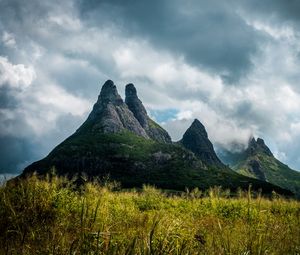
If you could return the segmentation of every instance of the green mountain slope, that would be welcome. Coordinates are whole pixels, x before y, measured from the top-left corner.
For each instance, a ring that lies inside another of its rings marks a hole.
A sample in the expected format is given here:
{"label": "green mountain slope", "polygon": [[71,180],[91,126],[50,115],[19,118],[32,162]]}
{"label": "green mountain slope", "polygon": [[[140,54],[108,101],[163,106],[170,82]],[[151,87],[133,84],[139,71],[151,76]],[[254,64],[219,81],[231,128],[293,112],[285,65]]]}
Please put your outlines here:
{"label": "green mountain slope", "polygon": [[290,190],[299,196],[300,196],[300,172],[293,170],[283,163],[276,159],[268,147],[267,147],[262,139],[258,138],[257,140],[253,139],[249,142],[248,148],[244,151],[231,157],[232,160],[231,163],[232,168],[237,172],[243,175],[269,182],[282,187]]}
{"label": "green mountain slope", "polygon": [[[41,175],[46,175],[53,167],[59,175],[75,176],[85,173],[89,178],[109,176],[111,180],[117,180],[125,187],[140,187],[144,184],[151,184],[161,188],[180,190],[197,187],[201,189],[206,189],[212,186],[221,186],[234,190],[240,187],[245,190],[251,182],[254,189],[261,189],[266,193],[271,193],[273,190],[281,194],[291,195],[292,193],[275,185],[240,175],[221,164],[212,164],[200,160],[197,154],[185,148],[181,145],[172,143],[167,132],[156,123],[150,119],[137,97],[133,100],[133,94],[129,92],[131,98],[127,99],[131,104],[129,108],[116,91],[116,87],[112,81],[107,81],[103,86],[97,102],[88,118],[76,132],[59,145],[45,158],[32,164],[25,169],[22,176],[36,172]],[[136,94],[132,84],[126,88]],[[134,109],[133,113],[130,109]]]}
{"label": "green mountain slope", "polygon": [[67,139],[53,150],[47,157],[40,161],[34,163],[25,169],[23,175],[36,171],[42,175],[48,173],[54,166],[58,175],[66,175],[71,176],[84,173],[90,177],[99,176],[108,176],[113,180],[121,181],[123,187],[140,187],[145,183],[152,184],[162,188],[181,190],[197,187],[201,189],[206,189],[212,186],[221,186],[235,190],[238,186],[246,190],[251,182],[254,189],[262,188],[265,193],[270,193],[273,189],[279,193],[289,193],[273,185],[256,180],[241,176],[227,168],[217,168],[205,166],[202,162],[195,157],[193,153],[185,149],[178,145],[159,143],[152,140],[137,136],[130,132],[126,131],[116,134],[75,134]]}

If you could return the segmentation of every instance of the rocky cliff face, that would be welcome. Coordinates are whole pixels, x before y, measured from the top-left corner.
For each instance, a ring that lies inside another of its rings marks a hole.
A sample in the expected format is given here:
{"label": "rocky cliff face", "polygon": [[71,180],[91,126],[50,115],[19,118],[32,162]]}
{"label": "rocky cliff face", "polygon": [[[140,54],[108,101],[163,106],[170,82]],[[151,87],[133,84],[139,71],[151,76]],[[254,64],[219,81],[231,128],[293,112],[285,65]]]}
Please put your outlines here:
{"label": "rocky cliff face", "polygon": [[258,137],[256,141],[255,138],[251,138],[249,141],[247,149],[243,152],[242,153],[242,157],[246,163],[243,167],[245,172],[248,172],[248,175],[264,181],[268,181],[266,175],[267,171],[269,170],[265,169],[264,165],[261,161],[262,158],[268,158],[273,159],[274,157],[271,151],[266,145],[263,139]]}
{"label": "rocky cliff face", "polygon": [[133,84],[128,84],[127,86],[126,84],[125,95],[126,95],[125,102],[128,106],[128,107],[134,115],[146,132],[147,134],[150,138],[159,142],[167,143],[171,143],[171,139],[169,135],[165,130],[152,120],[150,119],[144,106],[140,99],[138,98],[136,89]]}
{"label": "rocky cliff face", "polygon": [[256,138],[251,138],[253,139],[250,139],[247,150],[246,149],[246,154],[250,155],[254,155],[260,153],[262,153],[268,156],[273,156],[272,152],[271,151],[265,144],[264,140],[261,138],[257,138],[257,140],[254,139]]}
{"label": "rocky cliff face", "polygon": [[97,101],[94,106],[93,109],[88,118],[83,124],[76,132],[85,132],[89,131],[92,132],[115,133],[127,130],[145,138],[149,138],[146,132],[134,115],[128,108],[127,104],[125,104],[120,96],[117,91],[117,89],[112,80],[107,80],[103,86]]}
{"label": "rocky cliff face", "polygon": [[208,165],[213,166],[224,167],[223,163],[220,160],[217,156],[215,152],[212,144],[208,138],[208,136],[204,126],[203,125],[199,120],[195,119],[191,126],[190,126],[184,134],[183,137],[180,142],[184,147],[190,150],[203,162]]}

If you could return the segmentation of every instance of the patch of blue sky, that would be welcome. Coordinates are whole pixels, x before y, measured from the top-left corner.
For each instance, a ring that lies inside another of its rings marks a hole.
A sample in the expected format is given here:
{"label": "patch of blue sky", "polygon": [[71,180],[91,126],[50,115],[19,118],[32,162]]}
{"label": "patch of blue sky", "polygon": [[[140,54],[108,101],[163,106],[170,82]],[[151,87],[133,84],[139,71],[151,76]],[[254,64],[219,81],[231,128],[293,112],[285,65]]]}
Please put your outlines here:
{"label": "patch of blue sky", "polygon": [[170,108],[171,109],[157,110],[150,110],[149,113],[150,117],[155,120],[155,121],[159,123],[163,123],[168,121],[172,119],[175,119],[179,111],[178,109]]}

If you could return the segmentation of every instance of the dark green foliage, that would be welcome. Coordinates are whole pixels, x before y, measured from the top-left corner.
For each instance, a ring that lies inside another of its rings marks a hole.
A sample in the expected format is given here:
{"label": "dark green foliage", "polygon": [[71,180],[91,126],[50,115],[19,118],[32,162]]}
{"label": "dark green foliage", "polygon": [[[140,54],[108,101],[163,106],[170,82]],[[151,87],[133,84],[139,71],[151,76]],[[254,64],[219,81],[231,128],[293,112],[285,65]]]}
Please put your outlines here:
{"label": "dark green foliage", "polygon": [[239,187],[246,189],[251,182],[255,190],[262,189],[263,192],[270,193],[274,190],[280,194],[292,195],[289,192],[273,185],[254,179],[247,178],[235,173],[230,169],[225,167],[221,168],[212,166],[206,166],[189,151],[178,145],[156,142],[150,139],[145,139],[128,131],[121,132],[123,133],[109,134],[82,132],[78,132],[67,139],[53,150],[46,158],[31,165],[25,169],[23,176],[36,171],[39,174],[47,174],[54,166],[58,175],[66,175],[71,177],[76,175],[85,173],[89,178],[109,176],[113,180],[121,181],[122,187],[140,187],[144,184],[150,184],[162,188],[178,190],[185,190],[185,188],[194,188],[207,189],[212,186],[221,186],[235,190]]}
{"label": "dark green foliage", "polygon": [[291,169],[286,165],[281,162],[272,156],[270,156],[263,154],[257,154],[254,156],[249,157],[244,161],[240,162],[239,164],[234,167],[237,169],[237,172],[251,177],[258,178],[249,171],[250,166],[249,163],[254,160],[259,163],[260,170],[264,173],[265,179],[269,182],[290,190],[299,196],[300,196],[300,173],[296,171]]}

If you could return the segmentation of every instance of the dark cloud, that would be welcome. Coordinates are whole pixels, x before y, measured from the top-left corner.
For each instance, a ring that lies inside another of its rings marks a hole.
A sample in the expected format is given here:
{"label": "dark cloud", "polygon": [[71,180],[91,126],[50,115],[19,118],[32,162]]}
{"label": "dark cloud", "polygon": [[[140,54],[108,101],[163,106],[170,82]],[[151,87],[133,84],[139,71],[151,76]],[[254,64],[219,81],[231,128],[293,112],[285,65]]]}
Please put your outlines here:
{"label": "dark cloud", "polygon": [[[4,57],[6,66],[3,70],[13,74],[12,84],[2,84],[0,79],[0,171],[18,171],[25,165],[46,155],[51,149],[74,131],[87,115],[77,112],[90,101],[91,108],[104,81],[109,78],[114,79],[123,95],[123,83],[136,82],[141,97],[152,115],[162,122],[175,118],[179,119],[165,126],[179,138],[189,124],[189,117],[202,117],[214,141],[225,144],[249,135],[250,129],[276,140],[282,133],[289,132],[288,123],[296,123],[300,119],[295,106],[299,100],[291,91],[283,90],[287,98],[281,99],[281,86],[293,87],[294,93],[299,93],[299,71],[293,67],[299,65],[299,46],[296,39],[299,38],[300,2],[279,0],[253,1],[155,0],[151,1],[133,0],[68,0],[40,1],[0,0],[0,57]],[[283,138],[278,138],[280,150],[288,155],[285,161],[299,167],[300,161],[296,153],[299,149],[297,143],[285,142]],[[280,38],[275,36],[284,25],[296,32],[295,38]],[[254,26],[254,20],[270,27],[273,35]],[[26,82],[26,75],[32,68],[38,77],[31,82]],[[264,87],[263,91],[252,92],[253,87]],[[5,32],[7,38],[11,37],[11,42],[3,39]],[[76,110],[69,107],[73,103]]]}
{"label": "dark cloud", "polygon": [[38,155],[33,151],[33,145],[28,139],[22,138],[18,138],[11,136],[0,136],[0,174],[5,173],[15,173],[19,172],[23,168],[24,168],[26,164],[35,159],[38,159]]}
{"label": "dark cloud", "polygon": [[12,95],[12,91],[9,87],[4,85],[5,86],[0,87],[0,109],[14,109],[18,107],[18,102],[14,96]]}
{"label": "dark cloud", "polygon": [[257,108],[257,107],[254,102],[252,102],[246,99],[236,104],[234,109],[230,111],[228,111],[224,114],[228,119],[233,120],[240,125],[241,128],[246,128],[250,126],[257,125],[258,122],[259,124],[260,130],[262,131],[266,131],[271,129],[274,123],[272,123],[273,119],[269,117],[271,116],[266,116],[266,112],[261,109]]}
{"label": "dark cloud", "polygon": [[240,6],[243,10],[251,15],[262,15],[262,19],[277,19],[281,24],[283,23],[290,22],[294,24],[295,28],[299,30],[300,14],[299,16],[300,10],[300,0],[291,0],[287,1],[283,0],[268,0],[262,1],[258,0],[248,1],[244,0],[239,2]]}
{"label": "dark cloud", "polygon": [[82,13],[82,17],[92,24],[100,26],[107,26],[112,24],[120,28],[123,32],[133,36],[141,37],[148,40],[159,48],[171,51],[173,54],[182,55],[190,64],[209,70],[222,76],[223,80],[230,84],[235,83],[251,69],[251,56],[257,52],[259,43],[264,37],[256,31],[241,18],[232,4],[218,1],[161,1],[146,1],[132,0],[128,1],[79,1],[79,7]]}
{"label": "dark cloud", "polygon": [[[74,133],[83,121],[85,119],[81,117],[80,118],[72,116],[70,113],[66,115],[62,115],[56,122],[56,126],[54,131],[45,134],[41,137],[35,135],[26,124],[25,120],[23,119],[14,120],[14,125],[20,125],[19,129],[28,129],[27,133],[20,135],[17,133],[10,135],[0,135],[0,174],[5,173],[18,173],[31,163],[44,157],[57,145],[67,138],[70,134]],[[6,122],[6,126],[10,124]]]}

